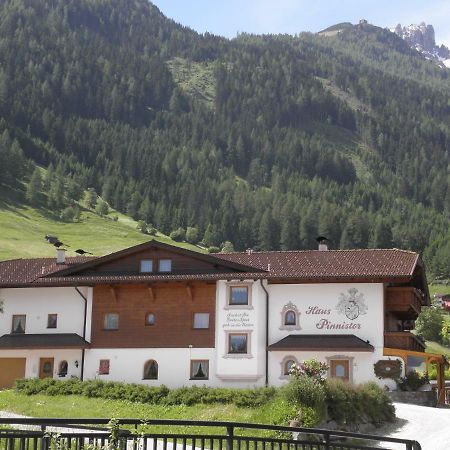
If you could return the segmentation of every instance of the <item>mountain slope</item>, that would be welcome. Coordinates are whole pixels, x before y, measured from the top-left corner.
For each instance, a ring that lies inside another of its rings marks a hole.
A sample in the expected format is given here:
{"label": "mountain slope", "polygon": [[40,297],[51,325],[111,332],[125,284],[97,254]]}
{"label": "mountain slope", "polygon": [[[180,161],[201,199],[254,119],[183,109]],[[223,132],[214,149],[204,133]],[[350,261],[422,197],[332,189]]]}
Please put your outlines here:
{"label": "mountain slope", "polygon": [[[447,233],[450,196],[448,174],[450,139],[450,72],[426,61],[394,34],[371,25],[345,26],[340,33],[329,36],[304,33],[299,36],[256,36],[243,34],[232,40],[199,34],[168,19],[145,0],[9,0],[0,4],[0,135],[0,157],[12,161],[14,141],[32,161],[46,166],[52,163],[59,172],[85,189],[92,186],[116,209],[152,224],[167,234],[178,227],[197,226],[208,246],[231,240],[237,249],[313,248],[315,235],[323,234],[331,238],[333,247],[395,246],[423,251]],[[10,184],[14,181],[0,174],[0,183]],[[24,166],[24,180],[32,175]]]}

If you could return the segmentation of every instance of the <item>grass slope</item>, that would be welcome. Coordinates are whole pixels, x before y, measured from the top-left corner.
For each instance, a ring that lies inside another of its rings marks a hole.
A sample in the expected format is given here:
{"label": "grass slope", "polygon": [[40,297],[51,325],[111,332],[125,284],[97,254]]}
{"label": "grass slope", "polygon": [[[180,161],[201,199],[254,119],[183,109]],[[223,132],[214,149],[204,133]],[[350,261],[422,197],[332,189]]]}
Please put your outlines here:
{"label": "grass slope", "polygon": [[[290,407],[278,398],[258,408],[246,408],[233,405],[211,404],[213,405],[200,404],[191,406],[179,405],[175,406],[155,405],[116,400],[109,400],[98,398],[88,398],[81,396],[48,396],[39,394],[30,396],[10,390],[0,391],[0,410],[12,412],[28,416],[39,417],[80,418],[86,417],[93,418],[111,418],[168,419],[223,421],[230,421],[273,424],[287,424],[288,414],[292,412]],[[156,427],[152,426],[152,430],[159,432],[165,432],[164,427]],[[203,428],[189,428],[189,432],[200,433]],[[186,427],[179,427],[170,431],[188,431]],[[208,431],[223,433],[223,429],[216,428]]]}
{"label": "grass slope", "polygon": [[[92,211],[86,209],[82,210],[80,222],[68,223],[61,221],[57,215],[43,207],[33,207],[22,200],[22,192],[1,186],[0,191],[0,260],[18,258],[55,256],[55,249],[45,241],[44,236],[49,234],[58,236],[61,241],[69,245],[67,256],[76,256],[73,250],[81,248],[98,256],[106,254],[151,240],[154,236],[144,235],[136,229],[137,222],[127,216],[112,210],[107,217],[100,217]],[[158,233],[156,237],[160,241],[202,252],[201,248],[185,243],[176,243],[166,236]],[[117,216],[119,220],[113,221],[112,216]]]}

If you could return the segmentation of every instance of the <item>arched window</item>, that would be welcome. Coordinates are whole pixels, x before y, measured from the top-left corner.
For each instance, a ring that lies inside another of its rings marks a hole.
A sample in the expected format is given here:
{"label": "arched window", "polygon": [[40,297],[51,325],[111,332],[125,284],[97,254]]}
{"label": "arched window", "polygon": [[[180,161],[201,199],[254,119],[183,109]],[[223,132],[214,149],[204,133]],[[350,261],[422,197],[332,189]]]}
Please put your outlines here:
{"label": "arched window", "polygon": [[68,369],[68,365],[67,361],[64,360],[60,362],[58,370],[58,376],[60,377],[64,377],[67,375]]}
{"label": "arched window", "polygon": [[158,379],[158,363],[154,360],[150,360],[145,363],[144,368],[144,374],[143,379],[154,380]]}
{"label": "arched window", "polygon": [[293,330],[301,330],[300,321],[300,313],[297,306],[293,302],[289,302],[284,305],[280,312],[281,314],[281,323],[279,329],[282,330],[292,331]]}
{"label": "arched window", "polygon": [[299,364],[298,361],[295,356],[291,354],[292,355],[286,355],[280,362],[280,379],[284,380],[288,379],[290,375],[290,371],[293,366]]}
{"label": "arched window", "polygon": [[295,326],[296,324],[297,313],[292,310],[287,310],[285,314],[285,319],[284,324],[289,326]]}
{"label": "arched window", "polygon": [[297,363],[292,359],[290,359],[286,361],[284,365],[284,375],[289,376],[290,374],[290,372],[291,368]]}

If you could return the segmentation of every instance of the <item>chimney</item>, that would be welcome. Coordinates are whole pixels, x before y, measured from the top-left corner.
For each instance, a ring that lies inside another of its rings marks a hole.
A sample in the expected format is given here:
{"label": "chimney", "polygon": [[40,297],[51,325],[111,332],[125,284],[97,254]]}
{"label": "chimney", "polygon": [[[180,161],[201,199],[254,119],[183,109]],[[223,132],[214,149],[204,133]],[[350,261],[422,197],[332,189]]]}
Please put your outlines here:
{"label": "chimney", "polygon": [[62,249],[58,248],[57,250],[57,254],[56,263],[59,264],[65,264],[66,260],[65,255],[65,249]]}
{"label": "chimney", "polygon": [[316,240],[318,243],[318,250],[321,251],[328,251],[328,240],[326,237],[322,236],[318,236],[316,239]]}

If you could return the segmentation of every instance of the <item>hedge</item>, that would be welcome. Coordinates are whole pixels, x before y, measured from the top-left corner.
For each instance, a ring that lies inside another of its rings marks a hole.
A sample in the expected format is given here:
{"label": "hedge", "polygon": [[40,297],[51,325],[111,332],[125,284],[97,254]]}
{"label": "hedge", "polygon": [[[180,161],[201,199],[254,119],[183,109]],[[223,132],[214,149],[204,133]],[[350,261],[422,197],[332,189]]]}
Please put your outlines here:
{"label": "hedge", "polygon": [[213,403],[232,404],[241,407],[258,407],[268,402],[274,398],[277,389],[269,387],[249,389],[210,388],[203,386],[184,387],[170,390],[164,385],[153,387],[137,384],[129,384],[117,382],[105,382],[101,380],[95,380],[81,381],[75,378],[64,381],[48,378],[44,379],[31,378],[27,379],[18,379],[15,384],[16,391],[29,395],[43,394],[51,396],[64,395],[80,395],[93,398],[101,398],[153,404],[174,405],[213,404]]}

